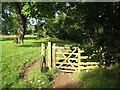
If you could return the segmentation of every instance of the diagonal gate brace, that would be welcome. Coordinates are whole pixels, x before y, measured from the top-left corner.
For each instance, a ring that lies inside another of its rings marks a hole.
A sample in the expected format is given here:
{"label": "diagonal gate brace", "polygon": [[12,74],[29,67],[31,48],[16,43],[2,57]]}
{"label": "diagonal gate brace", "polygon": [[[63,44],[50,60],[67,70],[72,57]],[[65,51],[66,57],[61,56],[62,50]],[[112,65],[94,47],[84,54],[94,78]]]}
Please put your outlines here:
{"label": "diagonal gate brace", "polygon": [[[76,47],[75,49],[67,58],[62,52],[62,56],[63,54],[66,59],[62,62],[58,68],[59,68],[69,59],[76,50]],[[73,64],[71,64],[73,68],[75,66],[72,65]],[[70,61],[68,62],[72,63]],[[59,51],[61,52],[60,49]]]}

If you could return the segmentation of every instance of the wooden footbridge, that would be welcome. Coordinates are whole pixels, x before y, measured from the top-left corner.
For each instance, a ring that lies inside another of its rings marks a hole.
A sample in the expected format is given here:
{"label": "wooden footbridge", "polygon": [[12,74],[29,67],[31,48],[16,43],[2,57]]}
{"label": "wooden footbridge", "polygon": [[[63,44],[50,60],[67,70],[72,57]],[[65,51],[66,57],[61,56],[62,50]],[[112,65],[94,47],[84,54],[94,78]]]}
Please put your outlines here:
{"label": "wooden footbridge", "polygon": [[94,68],[98,67],[99,62],[91,62],[88,60],[88,56],[84,56],[84,50],[82,50],[78,47],[69,47],[57,46],[54,42],[53,44],[50,42],[48,42],[48,46],[47,46],[43,43],[41,44],[41,48],[42,52],[41,50],[42,59],[45,64],[45,66],[49,68],[50,70],[52,67],[56,67],[59,68],[61,72],[79,72],[85,70],[90,70]]}

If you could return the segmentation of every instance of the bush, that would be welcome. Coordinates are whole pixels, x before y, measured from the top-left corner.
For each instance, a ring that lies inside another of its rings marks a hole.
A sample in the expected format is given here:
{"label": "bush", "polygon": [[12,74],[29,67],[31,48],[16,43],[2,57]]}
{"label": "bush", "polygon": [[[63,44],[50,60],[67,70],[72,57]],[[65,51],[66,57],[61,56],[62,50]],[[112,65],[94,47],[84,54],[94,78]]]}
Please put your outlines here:
{"label": "bush", "polygon": [[110,67],[112,70],[119,71],[120,73],[120,64],[119,63],[115,63],[115,64],[110,66]]}
{"label": "bush", "polygon": [[78,76],[80,85],[85,88],[114,88],[118,87],[118,72],[115,71],[110,69],[95,69],[90,72],[81,72]]}
{"label": "bush", "polygon": [[48,77],[51,82],[53,80],[55,75],[61,71],[57,68],[53,68],[47,72]]}

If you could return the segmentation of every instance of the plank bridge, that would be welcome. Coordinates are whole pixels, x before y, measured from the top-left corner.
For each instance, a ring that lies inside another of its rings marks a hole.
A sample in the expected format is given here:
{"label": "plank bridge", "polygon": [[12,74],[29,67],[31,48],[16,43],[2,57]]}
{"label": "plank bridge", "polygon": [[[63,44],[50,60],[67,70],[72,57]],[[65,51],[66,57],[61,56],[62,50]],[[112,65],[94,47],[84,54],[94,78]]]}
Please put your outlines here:
{"label": "plank bridge", "polygon": [[78,47],[70,47],[56,46],[56,45],[54,42],[53,44],[50,42],[48,42],[48,46],[46,47],[44,43],[41,44],[41,51],[42,49],[41,53],[43,62],[45,62],[45,66],[49,68],[50,70],[52,67],[56,67],[59,68],[61,72],[79,72],[85,70],[90,70],[94,68],[98,67],[99,62],[91,62],[88,60],[88,56],[85,56],[84,54],[84,50],[82,50]]}

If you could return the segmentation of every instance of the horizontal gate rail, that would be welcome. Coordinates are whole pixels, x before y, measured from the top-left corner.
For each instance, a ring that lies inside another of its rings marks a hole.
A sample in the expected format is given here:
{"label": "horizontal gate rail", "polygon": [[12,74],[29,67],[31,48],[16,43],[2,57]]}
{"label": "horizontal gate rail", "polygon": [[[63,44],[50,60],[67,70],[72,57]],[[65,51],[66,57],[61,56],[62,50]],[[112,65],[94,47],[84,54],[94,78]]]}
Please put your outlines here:
{"label": "horizontal gate rail", "polygon": [[[67,54],[65,55],[70,54],[72,53],[63,52],[63,54]],[[78,55],[78,53],[73,53],[73,55]],[[58,55],[62,53],[58,52],[56,52],[57,55],[58,53]]]}
{"label": "horizontal gate rail", "polygon": [[59,70],[62,72],[66,72],[69,73],[67,72],[72,73],[76,72],[78,71],[66,70]]}
{"label": "horizontal gate rail", "polygon": [[[68,60],[79,60],[76,58],[68,58]],[[60,60],[67,59],[65,58],[61,58],[59,57],[55,59]]]}
{"label": "horizontal gate rail", "polygon": [[99,67],[97,66],[86,66],[88,67],[81,66],[81,69],[91,69]]}
{"label": "horizontal gate rail", "polygon": [[[68,69],[73,69],[77,70],[79,68],[75,67],[67,67],[63,66],[59,68]],[[58,67],[57,65],[56,67]]]}
{"label": "horizontal gate rail", "polygon": [[[78,65],[78,63],[70,63],[73,65]],[[69,65],[69,63],[64,63],[64,65]],[[57,62],[56,64],[61,64],[61,62]]]}
{"label": "horizontal gate rail", "polygon": [[94,62],[80,62],[80,65],[98,65],[100,63]]}

